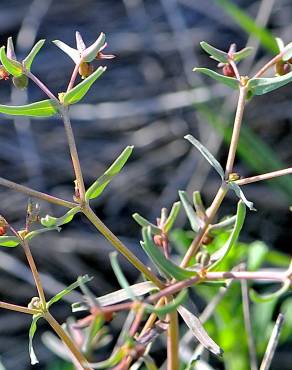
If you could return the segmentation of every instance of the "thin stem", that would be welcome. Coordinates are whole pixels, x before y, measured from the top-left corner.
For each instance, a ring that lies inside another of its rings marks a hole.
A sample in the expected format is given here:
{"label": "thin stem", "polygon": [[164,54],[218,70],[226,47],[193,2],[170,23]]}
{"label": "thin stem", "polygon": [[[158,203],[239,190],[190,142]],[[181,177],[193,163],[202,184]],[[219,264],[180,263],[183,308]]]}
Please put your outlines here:
{"label": "thin stem", "polygon": [[252,79],[261,77],[265,72],[279,61],[282,59],[282,53],[281,53],[277,55],[262,67],[253,77],[254,78]]}
{"label": "thin stem", "polygon": [[75,81],[77,77],[78,72],[80,65],[80,63],[76,63],[73,71],[67,88],[67,92],[71,90],[73,88]]}
{"label": "thin stem", "polygon": [[29,78],[45,93],[48,97],[58,103],[59,106],[60,104],[60,103],[58,99],[55,96],[44,83],[37,78],[34,74],[29,71],[25,71],[25,73],[27,76]]}
{"label": "thin stem", "polygon": [[80,365],[81,369],[91,369],[86,359],[81,352],[76,346],[75,344],[62,327],[48,311],[44,313],[43,314],[44,319],[48,322],[55,332],[65,344],[73,355],[78,363]]}
{"label": "thin stem", "polygon": [[199,231],[189,248],[182,261],[180,266],[183,267],[187,267],[191,259],[197,252],[200,246],[202,240],[204,236],[207,231],[209,226],[216,214],[228,190],[227,184],[223,183],[219,189],[211,205],[206,212],[207,218],[204,225]]}
{"label": "thin stem", "polygon": [[135,267],[159,288],[163,288],[164,286],[160,280],[137,258],[135,254],[134,254],[123,244],[121,240],[110,231],[107,227],[98,217],[88,205],[83,210],[83,212],[88,219],[96,228],[98,230],[103,234],[106,239],[110,241],[113,246],[123,255],[128,259],[131,263]]}
{"label": "thin stem", "polygon": [[167,335],[167,370],[178,370],[179,368],[179,350],[178,352],[179,344],[179,333],[178,318],[178,314],[176,310],[168,314],[169,326],[168,324]]}
{"label": "thin stem", "polygon": [[80,163],[78,155],[77,149],[73,132],[69,116],[68,108],[67,107],[63,107],[60,111],[61,112],[67,137],[70,153],[74,170],[76,179],[77,180],[78,188],[80,195],[81,204],[86,202],[85,201],[85,189],[82,172]]}
{"label": "thin stem", "polygon": [[16,183],[0,177],[0,185],[11,189],[25,194],[36,198],[42,200],[62,206],[66,207],[67,208],[73,208],[80,204],[64,200],[50,195],[45,193],[40,192],[25,186]]}
{"label": "thin stem", "polygon": [[23,248],[30,267],[36,286],[41,302],[42,307],[45,311],[46,307],[46,301],[44,292],[40,277],[34,260],[27,241],[23,239],[22,244]]}
{"label": "thin stem", "polygon": [[32,315],[40,314],[42,312],[40,311],[35,309],[31,309],[26,307],[13,304],[8,303],[1,301],[0,302],[0,308],[1,308],[5,309],[19,312]]}
{"label": "thin stem", "polygon": [[248,90],[246,86],[241,86],[239,92],[239,96],[236,113],[234,121],[234,125],[229,150],[226,167],[225,174],[227,179],[229,174],[232,172],[233,167],[237,148],[240,132],[243,115],[245,104],[246,97]]}
{"label": "thin stem", "polygon": [[246,178],[245,178],[235,181],[240,186],[256,182],[266,180],[285,175],[292,174],[292,167],[288,168],[271,172]]}

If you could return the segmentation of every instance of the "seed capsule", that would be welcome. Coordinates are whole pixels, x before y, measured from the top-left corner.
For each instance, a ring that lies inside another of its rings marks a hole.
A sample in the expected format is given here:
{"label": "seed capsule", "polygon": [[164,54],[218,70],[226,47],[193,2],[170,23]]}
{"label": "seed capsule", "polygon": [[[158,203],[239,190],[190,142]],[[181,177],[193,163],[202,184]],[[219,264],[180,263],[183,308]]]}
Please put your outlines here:
{"label": "seed capsule", "polygon": [[84,62],[80,64],[79,69],[79,73],[83,79],[89,76],[93,73],[94,69],[93,66],[86,62]]}
{"label": "seed capsule", "polygon": [[229,64],[225,64],[222,70],[224,75],[228,77],[235,77],[235,73],[231,65]]}
{"label": "seed capsule", "polygon": [[275,68],[276,75],[281,76],[285,75],[290,72],[291,69],[290,64],[283,61],[280,61],[276,63]]}
{"label": "seed capsule", "polygon": [[14,76],[12,80],[13,83],[16,88],[21,89],[25,89],[28,85],[28,79],[26,75],[22,75],[18,77],[16,77]]}

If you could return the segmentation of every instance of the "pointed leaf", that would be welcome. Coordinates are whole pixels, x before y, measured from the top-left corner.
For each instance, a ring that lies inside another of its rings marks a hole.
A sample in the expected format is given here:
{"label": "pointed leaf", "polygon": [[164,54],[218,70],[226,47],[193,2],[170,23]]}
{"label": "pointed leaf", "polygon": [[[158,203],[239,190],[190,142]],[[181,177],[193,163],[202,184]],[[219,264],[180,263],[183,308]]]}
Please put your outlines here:
{"label": "pointed leaf", "polygon": [[239,87],[239,83],[237,79],[236,78],[228,77],[218,73],[206,68],[194,68],[193,71],[196,72],[202,73],[214,79],[219,82],[224,84],[234,89],[238,89]]}
{"label": "pointed leaf", "polygon": [[272,293],[263,295],[257,293],[255,290],[251,289],[249,293],[250,293],[250,297],[253,302],[258,303],[266,302],[278,299],[280,297],[287,292],[290,288],[291,283],[290,280],[288,280],[284,282],[280,289]]}
{"label": "pointed leaf", "polygon": [[94,278],[87,276],[89,275],[85,275],[83,276],[78,278],[78,280],[67,287],[58,293],[47,302],[47,308],[48,308],[53,304],[57,302],[63,298],[64,296],[69,294],[73,290],[79,287],[82,282],[84,284],[92,280]]}
{"label": "pointed leaf", "polygon": [[71,47],[63,42],[58,40],[54,40],[53,43],[63,51],[77,64],[80,62],[80,55],[79,51]]}
{"label": "pointed leaf", "polygon": [[206,210],[203,203],[201,196],[200,191],[194,191],[193,194],[193,202],[196,212],[197,216],[201,219],[204,220],[206,217]]}
{"label": "pointed leaf", "polygon": [[95,181],[88,189],[85,194],[85,196],[87,200],[96,198],[97,197],[102,193],[105,188],[116,175],[121,171],[123,167],[126,163],[132,152],[134,147],[132,146],[127,146],[120,155],[104,173],[104,174]]}
{"label": "pointed leaf", "polygon": [[256,211],[256,207],[255,209],[253,202],[247,200],[243,192],[239,186],[234,182],[229,182],[229,185],[231,188],[235,193],[238,197],[238,198],[242,200],[249,209],[253,211]]}
{"label": "pointed leaf", "polygon": [[51,228],[40,229],[32,231],[27,234],[24,239],[26,240],[30,240],[35,237],[39,235],[40,234],[50,231],[56,231],[60,232],[61,230],[61,228],[57,227],[49,227]]}
{"label": "pointed leaf", "polygon": [[217,230],[229,228],[232,226],[234,226],[236,220],[236,216],[231,216],[233,217],[229,217],[220,222],[219,223],[210,225],[208,230],[210,231],[208,232],[214,232],[212,231]]}
{"label": "pointed leaf", "polygon": [[33,319],[29,330],[29,353],[32,366],[33,365],[38,363],[39,362],[35,354],[32,341],[37,328],[37,321],[42,317],[41,314],[37,314],[39,315],[33,315]]}
{"label": "pointed leaf", "polygon": [[213,341],[205,330],[202,324],[198,318],[192,313],[184,307],[180,306],[179,308],[178,306],[178,311],[182,318],[185,322],[186,324],[200,343],[207,349],[211,352],[218,356],[222,356],[223,352],[223,350]]}
{"label": "pointed leaf", "polygon": [[86,49],[84,51],[82,54],[82,59],[86,62],[90,62],[96,58],[97,54],[104,45],[105,43],[105,34],[103,33],[101,33],[95,42],[90,46]]}
{"label": "pointed leaf", "polygon": [[238,238],[243,225],[246,213],[246,209],[245,204],[241,201],[239,201],[237,207],[237,211],[235,224],[233,229],[226,243],[217,251],[211,255],[211,265],[208,269],[209,271],[217,268],[219,264],[220,264],[230,251],[233,246],[236,242]]}
{"label": "pointed leaf", "polygon": [[214,168],[220,176],[223,181],[224,179],[224,171],[221,165],[214,156],[210,153],[208,149],[204,146],[196,139],[191,135],[186,135],[184,138],[186,139],[193,145],[198,149],[205,158]]}
{"label": "pointed leaf", "polygon": [[151,229],[151,233],[154,235],[160,235],[162,231],[161,230],[161,229],[157,227],[157,226],[150,222],[139,214],[137,213],[136,213],[131,216],[134,218],[134,219],[140,226],[145,227],[150,227]]}
{"label": "pointed leaf", "polygon": [[198,232],[201,226],[202,226],[202,222],[201,221],[197,215],[193,207],[193,205],[189,199],[187,193],[184,191],[179,191],[179,196],[180,198],[185,211],[191,225],[192,230],[196,232]]}
{"label": "pointed leaf", "polygon": [[7,247],[15,247],[19,245],[20,244],[20,240],[15,236],[0,236],[0,246]]}
{"label": "pointed leaf", "polygon": [[26,69],[27,70],[29,71],[31,67],[31,65],[34,59],[44,44],[45,43],[45,39],[41,39],[36,43],[30,52],[27,56],[23,61],[23,64]]}
{"label": "pointed leaf", "polygon": [[172,207],[168,217],[164,225],[165,234],[166,233],[168,233],[171,229],[179,213],[181,206],[181,202],[175,202]]}
{"label": "pointed leaf", "polygon": [[63,97],[63,103],[69,105],[74,104],[81,100],[86,94],[93,83],[105,72],[106,68],[107,67],[101,67],[101,66],[89,76],[76,86],[68,92],[65,93]]}
{"label": "pointed leaf", "polygon": [[219,62],[224,63],[228,63],[228,53],[227,53],[216,48],[210,45],[206,42],[202,41],[200,44],[204,51],[208,53],[212,58]]}
{"label": "pointed leaf", "polygon": [[5,52],[5,48],[3,45],[0,50],[0,58],[3,65],[6,70],[12,75],[18,77],[22,75],[23,73],[23,69],[21,63],[18,62],[18,61],[8,58]]}
{"label": "pointed leaf", "polygon": [[292,71],[282,76],[267,78],[259,78],[251,79],[248,84],[249,90],[255,95],[262,95],[268,93],[285,85],[292,81]]}
{"label": "pointed leaf", "polygon": [[[97,298],[96,299],[97,304],[101,306],[106,306],[111,305],[122,302],[129,299],[127,291],[125,289],[121,289],[116,291]],[[157,290],[157,287],[153,283],[149,281],[138,283],[130,286],[131,290],[136,297],[138,297]],[[81,302],[77,302],[72,304],[72,311],[75,312],[86,310],[89,309],[87,305]]]}
{"label": "pointed leaf", "polygon": [[241,50],[237,52],[233,53],[233,59],[236,63],[237,62],[247,57],[252,53],[253,49],[253,47],[246,47]]}
{"label": "pointed leaf", "polygon": [[0,113],[11,115],[23,116],[38,117],[49,117],[54,115],[57,113],[57,109],[56,105],[53,100],[47,99],[49,100],[45,100],[26,105],[20,106],[14,106],[0,105]]}
{"label": "pointed leaf", "polygon": [[41,218],[41,224],[46,227],[52,228],[53,227],[58,227],[62,225],[66,224],[72,221],[72,220],[77,213],[80,212],[80,207],[75,207],[71,209],[70,209],[66,214],[61,217],[57,218],[48,215],[47,214],[45,218]]}
{"label": "pointed leaf", "polygon": [[176,265],[170,260],[166,258],[159,248],[153,242],[150,228],[142,228],[143,241],[145,241],[140,243],[142,247],[151,260],[152,260],[156,267],[168,277],[171,277],[177,280],[182,280],[190,278],[195,276],[196,272],[184,269]]}
{"label": "pointed leaf", "polygon": [[123,347],[121,347],[115,351],[108,359],[100,362],[95,363],[91,363],[87,364],[92,368],[97,369],[107,369],[111,368],[119,363],[124,357],[126,355],[125,350]]}
{"label": "pointed leaf", "polygon": [[146,312],[152,313],[153,312],[157,314],[158,315],[163,316],[167,314],[176,310],[180,305],[184,303],[188,296],[188,292],[187,289],[183,289],[185,290],[180,291],[178,295],[169,303],[161,307],[157,307],[150,305],[147,304],[145,307]]}

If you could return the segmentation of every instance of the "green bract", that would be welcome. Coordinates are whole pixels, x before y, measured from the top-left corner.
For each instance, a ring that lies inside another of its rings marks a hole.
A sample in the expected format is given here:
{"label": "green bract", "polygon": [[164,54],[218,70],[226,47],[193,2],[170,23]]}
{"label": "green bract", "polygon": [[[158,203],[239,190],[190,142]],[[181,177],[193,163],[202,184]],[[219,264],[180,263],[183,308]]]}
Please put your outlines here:
{"label": "green bract", "polygon": [[76,213],[80,212],[80,207],[78,207],[78,206],[71,209],[64,215],[58,218],[48,215],[47,214],[45,218],[41,218],[41,224],[46,227],[52,228],[53,227],[58,227],[68,223],[71,222],[74,217]]}
{"label": "green bract", "polygon": [[55,115],[58,111],[57,105],[52,99],[48,99],[46,100],[45,100],[21,106],[14,106],[0,105],[0,113],[4,113],[4,114],[21,116],[38,117],[49,117]]}
{"label": "green bract", "polygon": [[63,96],[63,103],[67,105],[75,104],[83,98],[93,83],[105,72],[106,68],[107,67],[103,67],[99,66],[98,69],[68,92],[66,92]]}
{"label": "green bract", "polygon": [[23,61],[22,63],[26,70],[30,70],[31,66],[32,63],[34,59],[44,44],[45,43],[45,39],[41,39],[36,43],[30,52],[27,56]]}
{"label": "green bract", "polygon": [[0,246],[7,247],[15,247],[19,245],[21,241],[20,240],[20,239],[15,236],[0,236]]}
{"label": "green bract", "polygon": [[201,221],[197,215],[193,207],[193,205],[189,199],[187,193],[184,191],[179,191],[179,196],[181,200],[182,204],[190,223],[191,227],[193,231],[198,232],[201,226],[202,226],[202,222]]}
{"label": "green bract", "polygon": [[249,90],[251,91],[253,95],[262,95],[268,93],[285,85],[292,81],[292,71],[282,76],[267,78],[259,78],[251,79],[248,83]]}
{"label": "green bract", "polygon": [[17,61],[12,59],[8,58],[5,51],[5,46],[2,46],[0,50],[0,58],[3,65],[8,72],[12,75],[16,77],[18,77],[22,75],[23,73],[23,68],[20,62]]}
{"label": "green bract", "polygon": [[225,76],[207,68],[194,68],[193,71],[196,72],[202,73],[209,76],[210,77],[234,89],[238,89],[239,87],[239,81],[235,78]]}

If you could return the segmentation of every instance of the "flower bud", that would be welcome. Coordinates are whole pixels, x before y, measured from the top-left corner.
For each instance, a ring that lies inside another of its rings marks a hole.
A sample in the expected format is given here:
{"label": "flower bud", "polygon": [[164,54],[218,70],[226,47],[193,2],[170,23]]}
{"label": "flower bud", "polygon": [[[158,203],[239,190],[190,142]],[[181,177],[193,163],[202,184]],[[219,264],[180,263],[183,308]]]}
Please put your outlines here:
{"label": "flower bud", "polygon": [[79,67],[79,73],[83,79],[89,76],[93,73],[94,70],[93,66],[86,62],[82,62]]}
{"label": "flower bud", "polygon": [[201,265],[204,267],[206,267],[208,264],[210,260],[210,255],[209,253],[205,251],[200,251],[202,252],[198,252],[196,256],[196,261]]}
{"label": "flower bud", "polygon": [[285,75],[290,72],[291,68],[289,64],[283,61],[280,61],[276,63],[275,68],[276,75],[281,76]]}
{"label": "flower bud", "polygon": [[155,244],[156,245],[160,247],[164,246],[163,245],[163,239],[161,235],[154,235],[153,240]]}
{"label": "flower bud", "polygon": [[15,87],[19,89],[25,89],[28,85],[28,80],[27,76],[23,74],[24,75],[22,75],[18,77],[16,77],[14,76],[12,80]]}
{"label": "flower bud", "polygon": [[224,75],[228,77],[235,77],[235,73],[234,70],[230,64],[225,64],[222,70]]}

